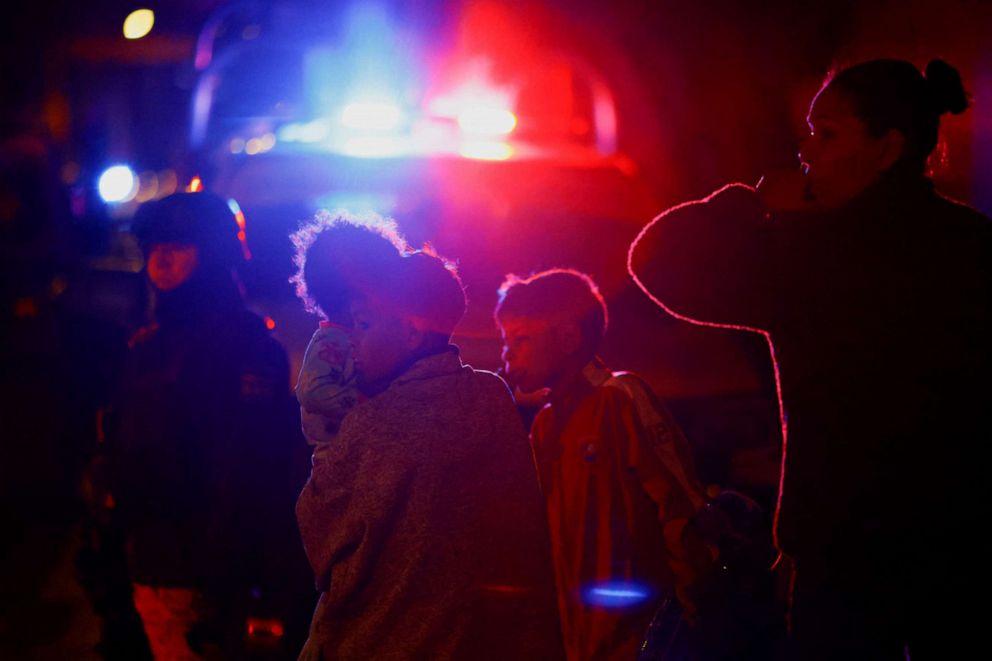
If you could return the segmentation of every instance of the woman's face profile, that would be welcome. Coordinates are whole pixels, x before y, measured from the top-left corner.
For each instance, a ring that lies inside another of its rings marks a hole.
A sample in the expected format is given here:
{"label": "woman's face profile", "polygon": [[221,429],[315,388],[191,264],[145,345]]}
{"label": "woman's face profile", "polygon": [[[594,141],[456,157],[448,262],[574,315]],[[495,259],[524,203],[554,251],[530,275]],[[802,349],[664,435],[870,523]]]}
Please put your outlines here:
{"label": "woman's face profile", "polygon": [[819,204],[829,208],[842,206],[875,182],[892,163],[891,146],[886,138],[874,138],[868,133],[866,125],[854,112],[852,102],[841,92],[829,85],[814,98],[807,119],[809,134],[803,139],[799,155],[807,174],[809,191]]}
{"label": "woman's face profile", "polygon": [[197,268],[199,261],[198,249],[192,245],[177,243],[161,243],[153,246],[148,256],[147,263],[147,273],[150,281],[160,291],[171,291],[186,282]]}

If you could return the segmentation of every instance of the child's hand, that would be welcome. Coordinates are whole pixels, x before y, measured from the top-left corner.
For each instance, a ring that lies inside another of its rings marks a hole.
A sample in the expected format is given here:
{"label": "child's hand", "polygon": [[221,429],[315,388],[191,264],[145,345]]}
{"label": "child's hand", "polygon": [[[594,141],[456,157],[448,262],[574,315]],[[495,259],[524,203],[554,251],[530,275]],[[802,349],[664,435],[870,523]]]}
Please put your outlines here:
{"label": "child's hand", "polygon": [[543,407],[549,396],[550,390],[546,388],[531,392],[525,392],[520,389],[519,386],[515,386],[513,395],[517,404],[523,406],[529,406],[537,408]]}

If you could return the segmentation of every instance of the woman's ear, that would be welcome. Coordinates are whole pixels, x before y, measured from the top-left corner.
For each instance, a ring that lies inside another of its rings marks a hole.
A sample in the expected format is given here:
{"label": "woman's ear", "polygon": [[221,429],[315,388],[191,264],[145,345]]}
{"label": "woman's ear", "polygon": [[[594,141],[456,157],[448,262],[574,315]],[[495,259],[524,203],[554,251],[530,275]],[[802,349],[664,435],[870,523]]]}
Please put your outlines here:
{"label": "woman's ear", "polygon": [[879,165],[879,171],[882,172],[889,170],[902,157],[905,147],[906,139],[904,134],[898,129],[892,128],[885,133],[880,140]]}

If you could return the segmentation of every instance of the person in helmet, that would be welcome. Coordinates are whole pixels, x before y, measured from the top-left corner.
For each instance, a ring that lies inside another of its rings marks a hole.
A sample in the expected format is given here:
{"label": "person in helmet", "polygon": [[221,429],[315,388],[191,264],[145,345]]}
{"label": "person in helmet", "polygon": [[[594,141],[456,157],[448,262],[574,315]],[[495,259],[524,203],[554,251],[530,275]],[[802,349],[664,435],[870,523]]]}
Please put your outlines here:
{"label": "person in helmet", "polygon": [[246,308],[235,272],[242,258],[237,224],[225,201],[209,192],[177,194],[140,206],[131,227],[142,249],[153,297],[151,323],[134,336],[115,410],[116,428],[110,440],[115,479],[114,499],[127,537],[127,562],[134,588],[134,599],[156,658],[191,658],[217,650],[226,656],[239,655],[252,602],[265,601],[279,584],[269,577],[267,558],[275,554],[274,544],[293,539],[291,460],[298,437],[290,391],[286,351],[270,336],[262,319]]}

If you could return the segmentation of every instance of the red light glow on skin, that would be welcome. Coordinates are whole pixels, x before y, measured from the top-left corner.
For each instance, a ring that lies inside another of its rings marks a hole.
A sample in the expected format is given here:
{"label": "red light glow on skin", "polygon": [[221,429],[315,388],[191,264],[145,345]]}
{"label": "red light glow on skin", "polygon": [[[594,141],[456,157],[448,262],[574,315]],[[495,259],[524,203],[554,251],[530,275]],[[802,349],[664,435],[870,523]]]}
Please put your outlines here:
{"label": "red light glow on skin", "polygon": [[197,268],[199,255],[196,246],[176,243],[164,243],[153,246],[149,254],[147,264],[147,272],[149,279],[156,288],[161,291],[171,291],[186,282]]}

